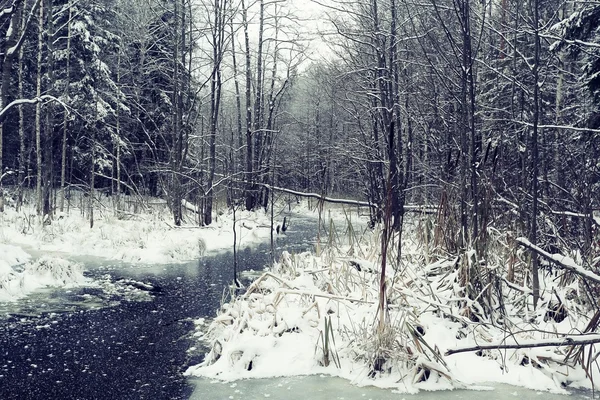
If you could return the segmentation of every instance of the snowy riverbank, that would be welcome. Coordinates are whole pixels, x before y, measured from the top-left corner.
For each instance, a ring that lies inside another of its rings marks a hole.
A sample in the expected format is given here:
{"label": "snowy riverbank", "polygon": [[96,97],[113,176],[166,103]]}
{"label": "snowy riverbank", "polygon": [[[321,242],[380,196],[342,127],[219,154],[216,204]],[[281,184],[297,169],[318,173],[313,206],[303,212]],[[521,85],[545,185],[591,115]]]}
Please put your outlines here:
{"label": "snowy riverbank", "polygon": [[[147,208],[147,212],[133,213],[115,213],[107,204],[102,210],[97,212],[93,228],[89,227],[89,220],[78,208],[72,208],[69,212],[55,216],[50,224],[42,224],[32,208],[24,207],[19,213],[12,207],[8,207],[0,215],[0,301],[12,301],[23,297],[42,287],[74,286],[83,284],[92,285],[83,278],[81,265],[67,261],[70,256],[89,256],[140,264],[171,264],[195,260],[210,252],[232,249],[234,240],[233,228],[234,220],[232,211],[217,214],[214,223],[208,227],[199,227],[190,223],[180,227],[172,227],[169,212],[163,205],[158,208]],[[263,211],[247,212],[238,210],[235,215],[236,237],[238,249],[269,240],[271,229],[270,214]],[[28,251],[39,253],[54,253],[58,258],[46,257],[33,261]],[[278,212],[275,223],[281,223]]]}
{"label": "snowy riverbank", "polygon": [[[414,244],[404,251],[406,263],[401,270],[387,269],[388,323],[383,334],[377,333],[377,309],[379,282],[379,260],[378,234],[374,233],[370,239],[351,241],[343,246],[327,246],[319,256],[309,253],[293,255],[285,254],[275,266],[252,284],[245,293],[224,304],[213,321],[198,320],[196,337],[211,349],[203,363],[188,369],[188,375],[228,381],[250,378],[265,378],[317,374],[343,377],[360,386],[369,385],[411,393],[418,391],[477,387],[491,383],[508,384],[557,393],[567,393],[566,388],[590,388],[591,384],[586,371],[598,377],[598,368],[594,361],[597,348],[570,346],[551,346],[531,348],[489,349],[446,355],[447,350],[482,345],[513,345],[562,341],[563,336],[585,332],[595,313],[583,299],[577,278],[541,273],[543,293],[540,305],[534,311],[527,288],[500,280],[483,290],[501,291],[502,304],[493,304],[492,308],[505,312],[486,315],[476,300],[465,295],[462,261],[457,259],[423,254],[425,249]],[[506,266],[489,264],[482,272],[504,274]],[[556,299],[560,299],[564,311],[556,309]]]}
{"label": "snowy riverbank", "polygon": [[0,301],[13,301],[23,297],[43,287],[72,287],[89,283],[88,279],[83,276],[83,266],[63,259],[45,256],[33,261],[31,260],[31,256],[19,247],[0,243]]}
{"label": "snowy riverbank", "polygon": [[[190,223],[180,227],[172,227],[168,210],[152,213],[143,213],[120,216],[108,211],[96,217],[93,228],[90,229],[88,219],[77,210],[55,217],[51,224],[45,225],[38,223],[34,212],[29,210],[17,212],[12,208],[7,208],[5,212],[0,214],[0,242],[27,247],[40,251],[59,252],[70,254],[95,256],[113,260],[120,260],[132,263],[177,263],[196,259],[207,252],[231,249],[233,245],[233,212],[228,212],[217,216],[216,221],[208,227],[199,227]],[[243,247],[267,240],[270,235],[270,216],[263,211],[251,212],[237,211],[236,218],[237,244]]]}
{"label": "snowy riverbank", "polygon": [[[55,216],[50,224],[42,224],[31,207],[26,206],[18,213],[12,205],[0,214],[0,301],[12,301],[23,297],[42,287],[93,284],[82,279],[81,265],[65,261],[71,256],[88,256],[139,264],[169,264],[186,262],[197,259],[212,252],[232,250],[234,240],[234,215],[232,210],[216,213],[213,224],[207,227],[199,227],[193,224],[193,215],[189,211],[186,219],[188,223],[180,227],[172,227],[170,214],[164,203],[153,200],[154,205],[148,205],[145,212],[114,212],[109,202],[96,212],[94,226],[90,229],[88,217],[79,208],[73,207],[68,212]],[[269,241],[271,233],[271,214],[261,209],[254,212],[237,210],[235,214],[236,243],[239,249]],[[297,217],[312,216],[317,220],[317,212],[308,207],[306,203],[293,204],[293,208],[283,202],[275,206],[274,225],[282,225],[283,214],[288,215],[288,225]],[[38,253],[51,253],[61,258],[46,258],[45,265],[53,266],[56,270],[54,277],[36,267],[27,251]],[[346,217],[342,208],[336,207],[323,214],[342,222]]]}

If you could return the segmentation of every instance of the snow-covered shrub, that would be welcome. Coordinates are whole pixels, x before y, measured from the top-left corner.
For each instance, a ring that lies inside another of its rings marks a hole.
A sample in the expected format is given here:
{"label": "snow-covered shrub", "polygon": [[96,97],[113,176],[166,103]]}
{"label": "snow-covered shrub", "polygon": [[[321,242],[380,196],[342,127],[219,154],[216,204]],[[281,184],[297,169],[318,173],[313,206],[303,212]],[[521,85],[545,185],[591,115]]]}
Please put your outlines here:
{"label": "snow-covered shrub", "polygon": [[[483,259],[473,248],[452,254],[440,242],[431,214],[408,222],[401,263],[388,265],[386,280],[387,294],[386,325],[378,327],[379,278],[381,261],[379,253],[380,230],[375,229],[368,238],[324,246],[318,257],[309,253],[296,254],[284,253],[271,270],[252,283],[245,294],[233,297],[222,308],[202,336],[211,348],[203,364],[189,369],[188,373],[227,380],[249,377],[265,377],[314,373],[327,373],[348,378],[360,384],[374,384],[411,392],[420,389],[454,388],[493,381],[561,392],[563,385],[589,385],[585,374],[598,372],[592,361],[597,351],[583,346],[496,349],[503,343],[535,343],[546,340],[561,340],[565,335],[581,332],[596,332],[600,319],[583,299],[579,278],[571,274],[540,273],[541,296],[537,309],[533,308],[527,254],[509,232],[488,231],[488,244]],[[392,243],[388,260],[396,260],[397,243]],[[456,353],[461,348],[470,350]]]}

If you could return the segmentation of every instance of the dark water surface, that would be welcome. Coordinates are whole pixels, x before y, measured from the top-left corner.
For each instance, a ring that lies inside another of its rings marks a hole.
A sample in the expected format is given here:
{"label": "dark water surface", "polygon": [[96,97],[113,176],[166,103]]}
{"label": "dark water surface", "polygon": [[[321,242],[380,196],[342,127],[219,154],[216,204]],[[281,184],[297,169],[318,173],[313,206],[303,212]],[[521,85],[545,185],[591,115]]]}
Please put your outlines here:
{"label": "dark water surface", "polygon": [[[86,265],[86,276],[118,284],[123,278],[152,284],[157,290],[146,296],[146,301],[130,300],[121,293],[99,295],[98,289],[46,290],[8,309],[0,304],[0,399],[188,399],[194,388],[182,375],[188,366],[201,361],[201,354],[192,354],[187,350],[195,344],[191,336],[194,327],[193,319],[201,317],[214,317],[225,289],[232,279],[233,257],[232,253],[205,256],[197,262],[178,265],[136,266],[106,262],[99,259],[80,258]],[[277,247],[301,252],[310,248],[317,224],[311,219],[302,220],[296,219],[285,237],[278,237]],[[269,261],[268,245],[262,245],[253,250],[247,248],[240,251],[239,258],[242,269],[262,269]]]}

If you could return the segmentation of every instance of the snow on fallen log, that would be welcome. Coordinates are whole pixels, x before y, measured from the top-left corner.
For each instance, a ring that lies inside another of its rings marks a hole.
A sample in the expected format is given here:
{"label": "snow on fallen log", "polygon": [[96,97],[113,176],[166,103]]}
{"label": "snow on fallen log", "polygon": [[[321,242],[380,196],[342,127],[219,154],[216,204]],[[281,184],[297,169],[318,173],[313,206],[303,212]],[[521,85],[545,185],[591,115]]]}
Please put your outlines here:
{"label": "snow on fallen log", "polygon": [[576,346],[600,343],[600,334],[588,334],[586,335],[570,335],[558,338],[531,340],[523,340],[518,342],[513,339],[513,343],[509,343],[505,340],[494,344],[480,345],[451,349],[447,350],[445,353],[446,356],[459,353],[483,350],[521,349],[524,348],[550,347],[567,346]]}
{"label": "snow on fallen log", "polygon": [[344,204],[357,206],[362,207],[377,207],[375,204],[368,202],[356,200],[348,199],[333,198],[329,197],[316,193],[302,192],[284,188],[263,184],[264,187],[270,190],[277,191],[303,197],[313,198],[319,200],[326,202],[337,204]]}
{"label": "snow on fallen log", "polygon": [[588,219],[588,218],[592,220],[592,222],[599,226],[600,226],[600,219],[596,216],[592,214],[580,213],[568,211],[551,211],[552,214],[562,216],[572,217],[577,218]]}
{"label": "snow on fallen log", "polygon": [[[313,198],[325,202],[336,204],[340,204],[351,205],[361,207],[367,207],[378,208],[377,205],[370,202],[357,200],[337,198],[328,197],[317,193],[306,192],[302,192],[285,188],[273,186],[266,184],[261,185],[270,190],[277,191],[303,197]],[[404,205],[404,210],[408,212],[419,212],[429,214],[434,214],[438,212],[438,207],[434,205]]]}
{"label": "snow on fallen log", "polygon": [[560,267],[592,281],[600,284],[600,276],[592,272],[585,269],[579,265],[571,258],[557,253],[553,254],[549,253],[537,246],[533,244],[525,238],[521,237],[516,239],[519,244],[525,247],[543,257],[549,261],[554,263]]}

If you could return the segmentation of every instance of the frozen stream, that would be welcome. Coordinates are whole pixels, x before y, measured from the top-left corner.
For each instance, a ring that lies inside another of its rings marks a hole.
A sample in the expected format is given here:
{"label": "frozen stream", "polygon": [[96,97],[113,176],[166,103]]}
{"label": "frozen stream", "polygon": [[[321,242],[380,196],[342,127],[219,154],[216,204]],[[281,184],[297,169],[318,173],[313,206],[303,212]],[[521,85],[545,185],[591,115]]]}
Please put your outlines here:
{"label": "frozen stream", "polygon": [[202,379],[195,380],[197,387],[190,399],[197,400],[215,400],[220,399],[243,400],[275,399],[298,400],[363,400],[482,400],[504,400],[508,399],[525,400],[533,399],[540,400],[569,400],[588,399],[592,398],[591,393],[579,392],[568,396],[534,391],[507,385],[497,385],[479,388],[479,390],[461,390],[428,392],[424,391],[414,395],[371,387],[358,387],[340,378],[317,376],[307,376],[261,380],[247,380],[231,383],[212,382]]}
{"label": "frozen stream", "polygon": [[[0,400],[17,399],[173,399],[316,399],[479,399],[484,396],[490,400],[510,398],[533,399],[564,399],[564,396],[553,396],[506,386],[498,386],[492,391],[463,391],[424,393],[414,396],[395,393],[379,389],[354,386],[340,379],[315,376],[219,383],[201,379],[186,379],[182,374],[188,366],[200,362],[203,352],[189,353],[189,349],[197,344],[191,337],[194,318],[213,317],[221,301],[225,286],[231,281],[233,260],[231,253],[203,257],[199,262],[185,264],[144,266],[112,263],[99,259],[81,258],[77,260],[85,263],[87,276],[115,287],[124,286],[123,279],[148,283],[157,290],[134,297],[120,290],[107,294],[96,288],[45,290],[13,305],[0,304]],[[296,220],[285,237],[278,238],[278,247],[300,251],[310,248],[316,226],[314,220]],[[255,250],[241,249],[239,262],[247,269],[261,269],[268,261],[268,246],[264,245]],[[569,398],[590,398],[590,394],[579,393]]]}

